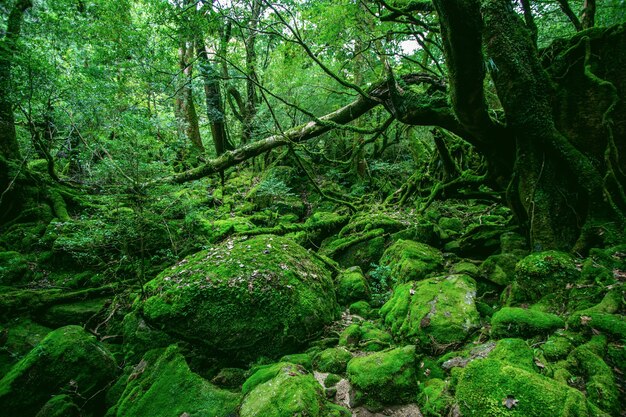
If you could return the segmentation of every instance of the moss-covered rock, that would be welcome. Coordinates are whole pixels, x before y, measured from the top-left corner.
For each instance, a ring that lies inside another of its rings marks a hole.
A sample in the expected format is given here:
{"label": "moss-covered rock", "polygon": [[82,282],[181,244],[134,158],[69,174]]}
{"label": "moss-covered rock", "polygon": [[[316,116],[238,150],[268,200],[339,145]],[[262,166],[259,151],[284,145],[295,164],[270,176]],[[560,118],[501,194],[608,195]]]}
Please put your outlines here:
{"label": "moss-covered rock", "polygon": [[537,371],[537,367],[535,363],[535,356],[533,350],[528,345],[525,340],[517,338],[506,338],[498,341],[494,349],[489,353],[488,357],[515,366],[531,371]]}
{"label": "moss-covered rock", "polygon": [[380,264],[391,268],[391,285],[398,283],[404,283],[410,281],[418,281],[427,277],[431,274],[441,270],[443,263],[443,256],[439,250],[423,243],[407,240],[398,240],[386,250],[380,260]]}
{"label": "moss-covered rock", "polygon": [[454,398],[450,393],[448,389],[448,382],[438,378],[432,378],[420,386],[420,391],[417,397],[417,402],[421,412],[426,417],[439,417],[448,415],[448,410],[454,405]]}
{"label": "moss-covered rock", "polygon": [[[345,409],[331,403],[325,399],[323,388],[312,375],[306,372],[303,368],[293,364],[286,363],[274,364],[269,373],[267,368],[256,372],[249,380],[254,378],[255,384],[244,383],[246,395],[241,405],[240,417],[289,417],[298,416],[321,417],[349,417],[350,413]],[[257,377],[258,372],[263,373],[263,378]]]}
{"label": "moss-covered rock", "polygon": [[34,348],[52,329],[46,327],[27,319],[16,319],[0,327],[0,333],[1,337],[0,346],[0,376],[5,375],[15,363]]}
{"label": "moss-covered rock", "polygon": [[53,328],[71,324],[82,325],[86,324],[89,320],[98,314],[103,308],[108,299],[99,298],[75,303],[54,305],[47,309],[40,317],[41,322]]}
{"label": "moss-covered rock", "polygon": [[146,285],[147,299],[142,305],[144,316],[148,322],[162,327],[164,331],[186,340],[206,347],[216,355],[235,362],[248,361],[262,355],[273,356],[293,352],[320,333],[324,325],[332,321],[338,311],[331,275],[324,265],[300,246],[287,238],[265,235],[247,239],[231,239],[220,245],[190,256],[164,272]]}
{"label": "moss-covered rock", "polygon": [[317,371],[339,374],[344,373],[348,362],[352,359],[352,355],[345,347],[338,347],[336,348],[331,348],[323,350],[316,355],[313,360],[313,366]]}
{"label": "moss-covered rock", "polygon": [[620,314],[623,309],[623,291],[620,289],[614,289],[606,294],[600,303],[587,309],[581,310],[574,313],[568,318],[568,324],[572,329],[592,331],[593,328],[597,332],[601,332],[617,340],[626,340],[626,317]]}
{"label": "moss-covered rock", "polygon": [[393,342],[392,336],[386,331],[369,321],[353,324],[347,327],[341,334],[339,340],[339,346],[343,346],[353,350],[369,352],[376,352],[388,348]]}
{"label": "moss-covered rock", "polygon": [[517,285],[522,295],[534,300],[538,299],[547,294],[564,291],[568,284],[572,284],[580,277],[580,273],[572,256],[566,253],[557,251],[545,251],[531,254],[517,263],[515,272]]}
{"label": "moss-covered rock", "polygon": [[503,286],[509,285],[515,278],[515,269],[520,257],[506,252],[505,254],[493,255],[487,258],[480,266],[480,276],[485,279],[498,285]]}
{"label": "moss-covered rock", "polygon": [[280,360],[280,362],[287,362],[302,366],[304,368],[311,373],[313,369],[313,361],[311,355],[307,353],[298,353],[296,354],[292,354],[283,356]]}
{"label": "moss-covered rock", "polygon": [[338,303],[342,305],[347,305],[360,300],[368,300],[370,295],[368,284],[362,272],[360,267],[352,267],[340,273],[336,279],[336,290]]}
{"label": "moss-covered rock", "polygon": [[468,275],[475,278],[479,275],[479,269],[474,263],[466,261],[462,261],[454,264],[450,269],[450,274],[463,274]]}
{"label": "moss-covered rock", "polygon": [[581,335],[568,331],[557,331],[549,337],[543,345],[541,345],[541,349],[544,356],[551,361],[557,361],[566,358],[567,356],[575,346],[575,345],[580,343]]}
{"label": "moss-covered rock", "polygon": [[620,415],[620,397],[613,372],[602,358],[606,350],[607,345],[606,340],[603,336],[596,336],[588,342],[574,349],[569,355],[567,361],[567,367],[571,374],[581,376],[585,383],[585,390],[590,401],[611,415]]}
{"label": "moss-covered rock", "polygon": [[609,417],[588,401],[581,392],[536,373],[499,360],[487,358],[470,362],[464,370],[459,370],[458,380],[455,398],[462,416],[499,417],[509,416],[540,417]]}
{"label": "moss-covered rock", "polygon": [[105,386],[113,380],[117,369],[114,359],[101,343],[78,326],[65,326],[50,333],[0,380],[0,402],[3,411],[6,415],[33,416],[55,395],[68,392],[76,402],[87,410],[96,406]]}
{"label": "moss-covered rock", "polygon": [[32,279],[33,273],[32,268],[29,267],[28,259],[20,253],[13,251],[9,251],[5,252],[0,252],[0,285],[14,285],[27,282]]}
{"label": "moss-covered rock", "polygon": [[392,297],[381,309],[381,314],[387,327],[391,330],[393,336],[399,339],[418,342],[420,348],[439,350],[443,347],[463,342],[469,334],[480,326],[480,319],[475,306],[476,284],[472,278],[464,275],[451,275],[432,278],[417,282],[410,282],[397,286]]}
{"label": "moss-covered rock", "polygon": [[81,417],[81,412],[79,407],[74,402],[71,396],[64,394],[52,397],[41,409],[36,415],[36,417]]}
{"label": "moss-covered rock", "polygon": [[150,350],[158,348],[164,348],[176,342],[175,339],[163,331],[155,329],[146,322],[143,317],[136,312],[132,312],[125,315],[122,324],[123,347],[125,359],[131,363],[139,361],[144,354]]}
{"label": "moss-covered rock", "polygon": [[210,219],[209,215],[205,215],[195,212],[189,215],[185,220],[187,223],[191,223],[191,227],[197,236],[202,236],[210,243],[216,243],[235,233],[242,233],[251,230],[255,227],[248,219],[241,217],[231,217],[223,219]]}
{"label": "moss-covered rock", "polygon": [[491,322],[492,327],[491,332],[492,336],[497,337],[511,337],[520,336],[531,337],[536,335],[549,333],[559,328],[565,327],[565,322],[560,318],[554,314],[546,313],[533,309],[527,309],[512,307],[504,307],[493,315]]}
{"label": "moss-covered rock", "polygon": [[377,263],[382,255],[385,249],[386,240],[384,236],[385,232],[383,228],[379,228],[341,237],[332,237],[325,240],[320,249],[320,254],[329,257],[338,262],[340,266],[346,268],[354,266],[358,266],[363,269],[367,268],[373,263]]}
{"label": "moss-covered rock", "polygon": [[368,302],[364,301],[358,301],[353,303],[349,306],[348,310],[351,314],[359,316],[367,319],[374,318],[378,317],[378,310],[372,308]]}
{"label": "moss-covered rock", "polygon": [[227,417],[235,414],[240,400],[240,395],[217,388],[196,374],[191,372],[178,348],[174,345],[164,349],[159,349],[148,352],[134,369],[128,379],[128,383],[113,413],[108,414],[120,417],[165,417],[186,415],[191,416],[208,416]]}
{"label": "moss-covered rock", "polygon": [[415,400],[415,396],[417,392],[417,386],[415,356],[415,346],[410,345],[404,347],[376,353],[366,356],[353,358],[348,364],[347,372],[349,380],[356,391],[356,403],[363,403],[372,408],[377,408],[385,404],[398,404],[409,403]]}
{"label": "moss-covered rock", "polygon": [[222,368],[215,377],[211,378],[211,383],[221,387],[232,389],[240,389],[246,379],[246,370],[239,368]]}

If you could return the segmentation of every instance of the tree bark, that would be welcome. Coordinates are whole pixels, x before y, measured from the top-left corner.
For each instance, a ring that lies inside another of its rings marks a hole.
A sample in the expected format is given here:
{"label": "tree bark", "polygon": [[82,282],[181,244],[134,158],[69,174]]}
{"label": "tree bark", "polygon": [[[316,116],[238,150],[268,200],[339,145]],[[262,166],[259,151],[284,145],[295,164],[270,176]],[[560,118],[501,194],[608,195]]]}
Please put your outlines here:
{"label": "tree bark", "polygon": [[256,72],[257,55],[256,52],[256,42],[258,26],[261,10],[261,0],[252,0],[251,16],[248,25],[248,35],[245,40],[246,60],[246,100],[244,108],[243,118],[242,143],[246,144],[252,139],[254,126],[254,120],[256,116],[258,100],[257,93],[257,87],[258,80]]}
{"label": "tree bark", "polygon": [[189,141],[194,148],[203,153],[205,150],[202,141],[199,128],[198,118],[193,99],[192,79],[193,66],[191,63],[194,56],[194,52],[193,43],[186,40],[181,40],[181,44],[179,48],[179,65],[181,73],[181,81],[176,100],[176,116],[178,120],[180,130]]}

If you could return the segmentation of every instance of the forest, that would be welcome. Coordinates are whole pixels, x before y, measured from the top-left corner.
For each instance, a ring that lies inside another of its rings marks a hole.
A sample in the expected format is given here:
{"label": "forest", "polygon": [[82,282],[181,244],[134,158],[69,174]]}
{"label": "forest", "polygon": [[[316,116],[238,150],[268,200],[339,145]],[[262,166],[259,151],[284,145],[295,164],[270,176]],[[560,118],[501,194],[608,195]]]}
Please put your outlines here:
{"label": "forest", "polygon": [[613,0],[0,0],[0,417],[626,417],[626,1]]}

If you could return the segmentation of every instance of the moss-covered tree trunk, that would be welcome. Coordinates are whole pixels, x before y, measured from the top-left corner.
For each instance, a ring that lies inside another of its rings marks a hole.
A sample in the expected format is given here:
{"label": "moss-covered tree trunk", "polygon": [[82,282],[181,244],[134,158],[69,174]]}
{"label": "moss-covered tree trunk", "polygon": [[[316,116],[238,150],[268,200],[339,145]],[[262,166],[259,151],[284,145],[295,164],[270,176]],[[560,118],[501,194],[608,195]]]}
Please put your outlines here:
{"label": "moss-covered tree trunk", "polygon": [[[441,21],[454,110],[459,120],[474,136],[474,143],[493,166],[510,158],[515,161],[508,185],[509,202],[529,235],[533,249],[555,248],[582,251],[592,245],[600,245],[618,240],[624,226],[623,167],[619,166],[619,155],[624,143],[624,111],[619,97],[623,97],[624,75],[608,68],[623,68],[625,50],[613,56],[596,56],[603,42],[624,46],[624,28],[616,29],[611,41],[608,33],[581,32],[569,44],[554,47],[552,59],[570,62],[569,66],[547,59],[541,63],[533,38],[533,33],[507,0],[449,0],[435,2]],[[485,67],[491,67],[491,75],[506,116],[506,126],[498,135],[493,132],[499,127],[488,119],[483,93],[483,77]],[[492,148],[511,154],[495,156],[483,150]],[[595,74],[596,67],[603,75]]]}
{"label": "moss-covered tree trunk", "polygon": [[12,98],[11,71],[16,51],[16,44],[19,37],[24,13],[32,6],[31,0],[19,0],[14,3],[8,18],[6,32],[0,40],[0,225],[18,208],[20,198],[13,184],[17,173],[10,167],[18,165],[21,158],[20,151],[17,139],[13,109],[14,104]]}

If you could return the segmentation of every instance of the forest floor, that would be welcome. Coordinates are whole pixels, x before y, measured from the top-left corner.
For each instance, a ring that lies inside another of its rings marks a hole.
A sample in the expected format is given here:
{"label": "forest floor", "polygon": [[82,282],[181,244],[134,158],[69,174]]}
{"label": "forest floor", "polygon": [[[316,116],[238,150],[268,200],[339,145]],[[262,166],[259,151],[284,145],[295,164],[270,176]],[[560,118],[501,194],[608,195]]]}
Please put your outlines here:
{"label": "forest floor", "polygon": [[322,198],[295,176],[292,168],[278,166],[257,177],[246,169],[231,173],[224,186],[205,180],[183,188],[165,187],[144,195],[97,190],[81,194],[69,188],[33,197],[19,219],[2,227],[0,236],[0,416],[80,416],[84,417],[301,416],[625,416],[626,329],[624,286],[626,275],[626,246],[593,249],[584,256],[529,247],[507,208],[491,201],[435,201],[429,207],[399,206],[362,198],[356,210],[341,201],[346,192],[327,184]]}

